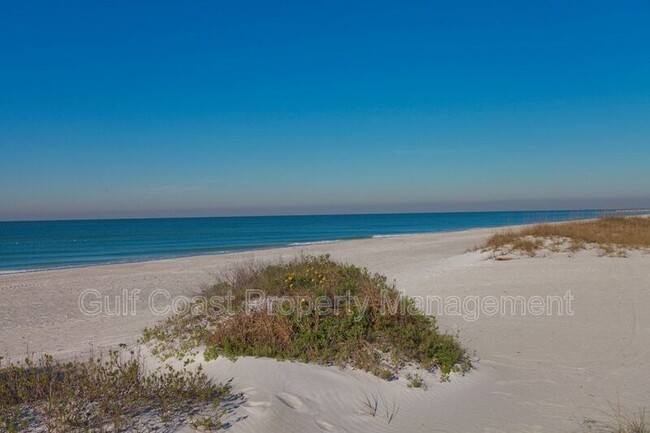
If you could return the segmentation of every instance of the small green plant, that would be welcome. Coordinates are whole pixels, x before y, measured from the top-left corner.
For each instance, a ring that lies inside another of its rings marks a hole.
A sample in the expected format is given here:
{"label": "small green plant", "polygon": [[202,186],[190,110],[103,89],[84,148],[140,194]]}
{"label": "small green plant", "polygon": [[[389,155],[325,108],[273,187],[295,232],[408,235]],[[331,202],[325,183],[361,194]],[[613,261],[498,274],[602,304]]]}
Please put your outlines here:
{"label": "small green plant", "polygon": [[199,368],[193,372],[185,370],[180,371],[168,366],[150,372],[145,368],[143,360],[137,354],[112,351],[105,356],[91,357],[86,360],[63,362],[46,355],[35,360],[29,357],[18,363],[0,364],[0,431],[14,432],[29,431],[42,427],[49,432],[71,432],[104,431],[108,425],[115,431],[132,430],[139,415],[145,414],[154,415],[162,423],[175,413],[183,413],[194,410],[216,408],[229,391],[228,387],[215,384],[206,377]]}
{"label": "small green plant", "polygon": [[195,429],[201,431],[216,431],[222,429],[224,425],[221,420],[221,416],[204,416],[191,420],[190,425]]}
{"label": "small green plant", "polygon": [[409,382],[408,383],[408,387],[413,388],[426,388],[426,384],[423,379],[418,373],[412,374],[409,373],[406,377]]}

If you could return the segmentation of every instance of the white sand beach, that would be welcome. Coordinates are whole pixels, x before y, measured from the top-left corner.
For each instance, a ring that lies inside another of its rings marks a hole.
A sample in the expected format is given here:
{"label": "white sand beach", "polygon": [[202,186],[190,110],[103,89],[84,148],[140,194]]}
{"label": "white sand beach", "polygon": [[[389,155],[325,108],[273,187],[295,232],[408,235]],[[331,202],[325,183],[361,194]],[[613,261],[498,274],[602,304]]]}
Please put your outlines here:
{"label": "white sand beach", "polygon": [[[232,379],[234,393],[242,393],[242,404],[227,418],[233,432],[569,432],[578,431],[583,420],[606,417],[612,404],[634,411],[650,402],[650,286],[650,253],[633,252],[626,258],[602,257],[591,251],[498,261],[470,249],[481,244],[494,230],[484,229],[458,232],[360,240],[232,254],[203,256],[136,263],[0,275],[0,356],[16,359],[30,352],[66,357],[122,343],[133,346],[144,328],[161,319],[146,306],[149,296],[162,288],[174,295],[189,295],[214,281],[216,275],[243,260],[272,261],[301,254],[330,253],[333,259],[365,267],[395,280],[398,289],[411,296],[461,297],[512,296],[534,297],[563,296],[571,292],[573,315],[481,315],[469,318],[448,314],[437,315],[441,329],[456,333],[465,347],[478,358],[474,368],[464,376],[453,374],[447,383],[428,376],[426,389],[411,389],[402,381],[387,382],[364,372],[265,359],[241,358],[234,362],[222,359],[204,364],[209,375],[220,381]],[[79,294],[89,288],[113,299],[125,290],[139,292],[134,314],[111,316],[104,314],[88,316],[79,311]],[[377,396],[380,402],[376,417],[361,413],[365,395]],[[156,306],[162,308],[169,300],[157,295]],[[386,406],[396,414],[390,423],[385,415]]]}

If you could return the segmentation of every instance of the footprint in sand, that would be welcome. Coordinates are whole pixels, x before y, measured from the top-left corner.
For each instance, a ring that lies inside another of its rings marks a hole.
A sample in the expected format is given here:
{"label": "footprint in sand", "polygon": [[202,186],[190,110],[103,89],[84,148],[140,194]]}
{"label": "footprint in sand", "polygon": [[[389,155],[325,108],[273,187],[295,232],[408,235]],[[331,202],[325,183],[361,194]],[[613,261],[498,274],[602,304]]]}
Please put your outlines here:
{"label": "footprint in sand", "polygon": [[335,427],[335,426],[331,424],[326,421],[318,419],[316,419],[315,422],[319,428],[320,427],[323,430],[329,432],[330,432],[334,431]]}
{"label": "footprint in sand", "polygon": [[304,407],[304,404],[300,398],[292,394],[286,393],[280,393],[276,395],[279,400],[287,406],[297,411],[302,411]]}
{"label": "footprint in sand", "polygon": [[248,401],[245,405],[249,412],[254,413],[260,414],[266,412],[271,405],[271,403],[266,401]]}

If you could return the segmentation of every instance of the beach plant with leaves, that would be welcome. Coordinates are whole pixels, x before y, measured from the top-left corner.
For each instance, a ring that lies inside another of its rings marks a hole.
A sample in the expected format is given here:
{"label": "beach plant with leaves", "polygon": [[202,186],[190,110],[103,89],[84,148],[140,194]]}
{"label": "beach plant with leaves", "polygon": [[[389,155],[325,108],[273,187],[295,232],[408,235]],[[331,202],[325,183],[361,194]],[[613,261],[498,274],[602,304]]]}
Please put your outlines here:
{"label": "beach plant with leaves", "polygon": [[417,373],[412,373],[414,374],[409,373],[406,377],[408,381],[408,387],[411,388],[417,388],[426,389],[426,384],[423,377],[419,374]]}

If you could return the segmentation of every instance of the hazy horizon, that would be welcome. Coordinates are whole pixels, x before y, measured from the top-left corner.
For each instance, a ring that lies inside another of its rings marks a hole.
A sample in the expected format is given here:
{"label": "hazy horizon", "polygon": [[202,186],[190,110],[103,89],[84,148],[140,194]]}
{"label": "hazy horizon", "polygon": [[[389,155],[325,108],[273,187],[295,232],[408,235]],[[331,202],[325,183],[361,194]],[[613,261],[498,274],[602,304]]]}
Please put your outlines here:
{"label": "hazy horizon", "polygon": [[581,200],[538,202],[494,202],[478,204],[474,203],[450,203],[434,205],[414,204],[407,206],[401,206],[396,209],[385,206],[361,206],[346,208],[338,208],[327,206],[299,209],[284,208],[257,210],[245,209],[226,211],[185,211],[176,209],[151,213],[120,212],[111,214],[104,212],[100,214],[61,214],[48,218],[32,217],[26,216],[15,218],[0,218],[0,222],[41,221],[74,220],[131,219],[199,218],[287,216],[349,215],[378,214],[415,214],[438,213],[524,212],[604,210],[650,210],[650,199],[627,200],[615,199],[608,200]]}

